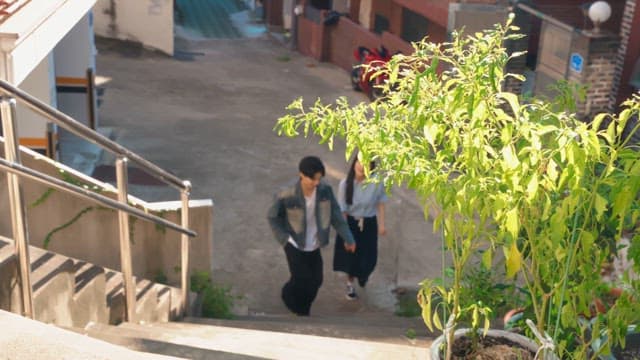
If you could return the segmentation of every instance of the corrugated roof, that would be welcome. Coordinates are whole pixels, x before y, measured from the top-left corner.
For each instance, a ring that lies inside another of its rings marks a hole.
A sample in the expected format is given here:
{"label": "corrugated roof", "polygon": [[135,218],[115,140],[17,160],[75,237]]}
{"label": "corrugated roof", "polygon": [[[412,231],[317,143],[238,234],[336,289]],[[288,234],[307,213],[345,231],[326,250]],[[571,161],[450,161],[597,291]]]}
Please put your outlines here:
{"label": "corrugated roof", "polygon": [[1,24],[14,14],[20,10],[24,6],[32,0],[0,0],[0,24]]}

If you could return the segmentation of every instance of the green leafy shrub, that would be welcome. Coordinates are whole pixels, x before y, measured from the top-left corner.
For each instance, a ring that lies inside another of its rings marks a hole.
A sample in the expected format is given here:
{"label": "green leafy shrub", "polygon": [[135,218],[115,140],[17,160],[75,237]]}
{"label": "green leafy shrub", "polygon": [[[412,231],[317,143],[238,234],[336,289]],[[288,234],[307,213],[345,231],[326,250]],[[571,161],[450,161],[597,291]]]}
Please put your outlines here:
{"label": "green leafy shrub", "polygon": [[[623,104],[618,114],[602,113],[584,123],[575,114],[575,104],[580,98],[573,85],[561,82],[553,99],[527,99],[526,103],[513,93],[502,90],[508,77],[524,80],[521,75],[505,73],[507,62],[521,53],[507,53],[505,45],[520,38],[511,13],[506,25],[467,36],[453,31],[451,43],[436,44],[425,41],[414,43],[414,54],[395,56],[377,72],[388,79],[381,87],[385,97],[372,102],[353,105],[344,97],[327,106],[320,100],[307,107],[300,98],[287,106],[288,114],[278,119],[275,129],[279,135],[317,137],[331,149],[337,139],[345,139],[345,158],[358,148],[364,162],[377,161],[376,178],[386,186],[405,185],[416,192],[428,216],[433,215],[434,230],[441,233],[445,255],[451,271],[440,279],[425,279],[418,294],[424,321],[429,329],[438,328],[446,334],[446,358],[451,360],[454,331],[462,321],[471,320],[472,335],[482,326],[486,331],[490,327],[491,308],[474,297],[485,297],[493,288],[471,289],[476,285],[464,283],[475,254],[482,249],[482,264],[487,268],[501,267],[507,279],[516,279],[526,290],[529,311],[533,316],[538,333],[550,335],[554,354],[563,359],[590,359],[609,354],[612,346],[624,346],[628,324],[639,323],[640,305],[635,294],[640,293],[640,282],[625,275],[625,292],[607,312],[584,321],[602,278],[600,268],[611,258],[612,239],[620,239],[623,233],[634,233],[628,252],[636,271],[640,270],[640,159],[640,153],[624,130],[630,128],[629,134],[635,133],[640,125],[634,121],[640,115],[640,96],[635,95]],[[591,353],[592,332],[607,340],[595,353]],[[497,265],[496,258],[505,259]]]}
{"label": "green leafy shrub", "polygon": [[232,295],[230,286],[222,286],[213,284],[208,271],[195,271],[191,277],[191,290],[197,293],[201,299],[202,303],[202,316],[208,318],[233,319],[233,314],[232,310],[234,305],[234,301],[239,297]]}
{"label": "green leafy shrub", "polygon": [[403,317],[417,317],[421,315],[421,309],[417,301],[416,295],[416,291],[410,291],[401,295],[398,295],[397,299],[398,301],[396,305],[395,315]]}
{"label": "green leafy shrub", "polygon": [[512,279],[506,279],[504,276],[497,273],[496,269],[488,268],[479,263],[478,266],[466,268],[464,272],[461,281],[461,303],[463,306],[475,303],[480,303],[488,308],[492,309],[491,319],[501,315],[512,309],[523,307],[525,301],[524,297],[529,294],[523,289],[517,286]]}

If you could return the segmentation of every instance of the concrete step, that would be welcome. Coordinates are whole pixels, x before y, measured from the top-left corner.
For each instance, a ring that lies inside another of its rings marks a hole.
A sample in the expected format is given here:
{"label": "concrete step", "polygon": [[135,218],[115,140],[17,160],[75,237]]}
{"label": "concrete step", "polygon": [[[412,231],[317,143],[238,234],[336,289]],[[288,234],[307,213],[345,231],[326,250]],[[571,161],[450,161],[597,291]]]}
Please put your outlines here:
{"label": "concrete step", "polygon": [[[136,301],[135,322],[166,322],[179,316],[180,290],[164,285],[154,283],[148,280],[134,277],[136,284]],[[122,273],[111,270],[105,271],[106,285],[106,301],[109,309],[108,324],[118,324],[124,321],[125,307],[124,286]]]}
{"label": "concrete step", "polygon": [[73,298],[74,304],[74,310],[72,314],[73,326],[83,326],[90,322],[104,323],[108,323],[109,315],[106,298],[106,280],[104,268],[84,261],[80,261],[75,264],[76,269],[75,274],[75,285]]}
{"label": "concrete step", "polygon": [[18,277],[17,268],[17,264],[14,247],[12,242],[5,241],[4,238],[0,238],[0,309],[18,312],[20,309],[20,294],[17,288],[17,281]]}
{"label": "concrete step", "polygon": [[[30,246],[31,275],[35,320],[67,327],[76,326],[84,326],[89,322],[118,324],[124,319],[124,288],[121,273],[82,261]],[[149,322],[162,322],[178,318],[181,293],[178,289],[139,278],[137,282],[136,295],[136,321]],[[15,252],[13,240],[0,236],[0,308],[15,313],[22,313],[21,298],[18,282],[17,258]]]}
{"label": "concrete step", "polygon": [[0,322],[7,331],[0,332],[0,359],[25,360],[37,359],[41,360],[74,359],[89,359],[114,360],[118,359],[143,360],[167,360],[179,358],[139,352],[85,336],[50,325],[35,321],[4,311],[0,310]]}
{"label": "concrete step", "polygon": [[72,317],[72,313],[74,309],[73,297],[75,284],[75,271],[74,262],[72,259],[59,255],[34,247],[30,247],[31,271],[31,279],[33,291],[33,302],[35,315],[35,319],[47,323],[52,323],[62,325],[73,325]]}
{"label": "concrete step", "polygon": [[426,359],[428,354],[428,346],[404,345],[313,335],[199,324],[170,322],[172,323],[145,324],[124,323],[116,327],[95,324],[85,328],[84,334],[115,342],[135,349],[144,349],[152,352],[157,351],[164,354],[174,354],[178,351],[193,350],[197,349],[197,353],[189,353],[189,358],[203,359],[208,358],[219,358],[226,359],[228,355],[242,358],[291,359],[392,359]]}
{"label": "concrete step", "polygon": [[[435,336],[428,332],[424,323],[420,318],[408,318],[398,317],[388,313],[371,312],[366,314],[345,315],[339,316],[319,316],[301,317],[289,315],[262,315],[238,316],[231,320],[215,319],[193,317],[185,318],[182,322],[165,324],[167,328],[189,326],[185,324],[198,324],[269,331],[273,331],[349,339],[372,341],[383,343],[424,347],[429,345]],[[407,333],[412,333],[411,338],[407,338]]]}
{"label": "concrete step", "polygon": [[[71,316],[72,304],[72,298],[74,290],[74,260],[34,247],[30,247],[30,254],[31,278],[35,318],[40,321],[59,324],[68,326],[72,325]],[[14,242],[9,238],[0,237],[0,285],[0,308],[17,313],[22,313],[22,307],[20,291],[18,284],[18,260],[15,254]]]}
{"label": "concrete step", "polygon": [[236,354],[204,348],[197,346],[182,345],[162,340],[153,339],[153,335],[146,335],[142,336],[137,332],[122,328],[121,326],[117,326],[100,324],[90,324],[84,328],[76,328],[68,329],[83,335],[105,341],[116,345],[125,347],[131,350],[168,356],[173,356],[195,360],[206,360],[210,359],[223,360],[262,359],[262,357],[255,357],[246,355]]}

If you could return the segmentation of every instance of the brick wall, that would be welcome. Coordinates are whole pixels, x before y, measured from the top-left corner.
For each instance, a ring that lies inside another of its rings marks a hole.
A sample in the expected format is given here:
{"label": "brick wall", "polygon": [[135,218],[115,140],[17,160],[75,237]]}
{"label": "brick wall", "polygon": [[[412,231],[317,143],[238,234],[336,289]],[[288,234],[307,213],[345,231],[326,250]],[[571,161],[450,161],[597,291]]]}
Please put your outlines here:
{"label": "brick wall", "polygon": [[586,101],[584,104],[579,104],[579,113],[583,113],[588,120],[597,113],[610,111],[610,96],[616,70],[616,54],[620,44],[620,39],[616,36],[604,36],[591,39],[589,47],[589,53],[586,61],[583,80],[584,84],[588,85]]}
{"label": "brick wall", "polygon": [[338,23],[327,28],[328,43],[326,60],[350,72],[356,61],[353,56],[353,51],[359,46],[363,46],[371,48],[377,48],[381,43],[381,37],[367,30],[367,29],[347,18],[342,17]]}
{"label": "brick wall", "polygon": [[616,72],[614,76],[614,85],[610,99],[610,105],[612,110],[619,104],[631,96],[633,89],[628,83],[629,78],[633,69],[635,62],[640,56],[640,46],[637,45],[640,43],[640,9],[637,4],[637,0],[627,0],[620,30],[621,43],[616,58]]}
{"label": "brick wall", "polygon": [[323,61],[325,56],[326,48],[324,33],[325,26],[321,23],[316,22],[309,19],[304,16],[298,16],[297,40],[297,45],[298,51],[304,55],[309,56],[319,61]]}
{"label": "brick wall", "polygon": [[283,26],[283,0],[265,0],[264,4],[265,18],[266,23],[270,26],[279,27]]}
{"label": "brick wall", "polygon": [[342,17],[337,24],[330,26],[326,28],[327,43],[325,60],[334,64],[342,68],[347,71],[350,71],[357,60],[353,56],[353,52],[357,47],[363,46],[370,48],[377,48],[381,45],[385,46],[391,54],[398,52],[409,54],[413,52],[411,45],[397,36],[388,32],[384,32],[381,36],[370,32],[360,25],[347,18]]}

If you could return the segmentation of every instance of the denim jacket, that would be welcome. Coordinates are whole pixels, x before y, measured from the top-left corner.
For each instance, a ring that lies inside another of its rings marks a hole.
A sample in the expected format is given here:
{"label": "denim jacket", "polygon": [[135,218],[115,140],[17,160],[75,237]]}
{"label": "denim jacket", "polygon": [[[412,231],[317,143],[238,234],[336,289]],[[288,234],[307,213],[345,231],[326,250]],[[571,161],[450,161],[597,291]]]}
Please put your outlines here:
{"label": "denim jacket", "polygon": [[[299,247],[303,248],[305,243],[306,227],[306,211],[305,200],[299,180],[293,184],[279,191],[275,197],[273,203],[268,212],[269,223],[277,241],[284,247],[288,241],[290,235]],[[348,225],[341,212],[330,185],[321,181],[316,190],[316,206],[317,236],[320,247],[326,246],[329,242],[330,224],[334,227],[340,236],[349,244],[355,243]]]}

